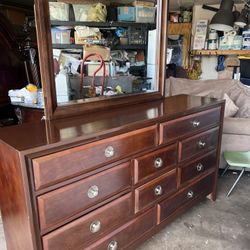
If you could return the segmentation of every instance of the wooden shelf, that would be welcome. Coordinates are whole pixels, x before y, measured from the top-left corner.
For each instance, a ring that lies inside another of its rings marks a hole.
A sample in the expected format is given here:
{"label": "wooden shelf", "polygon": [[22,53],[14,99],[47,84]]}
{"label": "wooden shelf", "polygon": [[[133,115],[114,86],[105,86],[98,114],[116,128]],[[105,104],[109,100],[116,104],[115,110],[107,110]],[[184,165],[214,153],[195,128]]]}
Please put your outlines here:
{"label": "wooden shelf", "polygon": [[[146,50],[147,48],[147,46],[145,45],[116,45],[118,46],[113,46],[112,45],[111,50]],[[83,47],[83,45],[73,44],[53,44],[52,47],[54,49],[82,49]]]}
{"label": "wooden shelf", "polygon": [[154,29],[156,28],[156,24],[154,23],[146,23],[128,22],[89,22],[71,21],[51,21],[51,25],[54,26],[83,26],[104,28],[117,27],[132,27],[130,26],[137,27],[147,27],[147,29]]}
{"label": "wooden shelf", "polygon": [[250,50],[193,50],[192,53],[192,55],[200,55],[205,56],[216,55],[214,56],[221,55],[250,55]]}

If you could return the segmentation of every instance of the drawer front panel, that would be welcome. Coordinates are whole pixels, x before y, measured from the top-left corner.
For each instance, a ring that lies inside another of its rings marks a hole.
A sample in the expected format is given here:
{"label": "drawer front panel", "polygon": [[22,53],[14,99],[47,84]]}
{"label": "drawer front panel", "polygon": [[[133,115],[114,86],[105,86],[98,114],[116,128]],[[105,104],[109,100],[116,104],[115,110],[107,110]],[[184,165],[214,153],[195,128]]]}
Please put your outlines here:
{"label": "drawer front panel", "polygon": [[211,110],[210,110],[194,114],[195,115],[190,115],[182,118],[167,122],[160,125],[160,143],[165,143],[169,141],[180,137],[186,134],[196,132],[209,126],[218,125],[220,121],[221,108],[216,108]]}
{"label": "drawer front panel", "polygon": [[44,250],[59,250],[78,249],[82,249],[91,242],[96,241],[99,237],[104,236],[108,232],[113,229],[127,222],[131,217],[133,213],[132,199],[131,194],[129,194],[122,197],[117,200],[110,203],[71,223],[43,237],[43,242]]}
{"label": "drawer front panel", "polygon": [[214,175],[212,174],[192,186],[187,188],[183,190],[175,196],[161,202],[158,206],[159,215],[158,222],[159,223],[161,222],[173,213],[179,208],[186,203],[191,201],[201,195],[207,195],[212,192],[212,190],[214,182]]}
{"label": "drawer front panel", "polygon": [[181,181],[180,179],[181,184],[183,184],[188,181],[204,173],[213,168],[215,169],[216,165],[217,158],[216,155],[216,151],[212,151],[214,152],[211,154],[206,155],[206,156],[199,159],[183,166],[180,170],[181,174]]}
{"label": "drawer front panel", "polygon": [[172,170],[172,171],[140,187],[135,190],[135,211],[137,212],[158,200],[160,198],[167,195],[172,193],[172,192],[176,191],[177,187],[176,180],[176,170]]}
{"label": "drawer front panel", "polygon": [[202,133],[187,139],[180,142],[180,159],[178,160],[183,161],[189,159],[196,155],[203,154],[211,150],[215,149],[217,146],[218,141],[219,137],[219,128],[215,128],[204,133]]}
{"label": "drawer front panel", "polygon": [[134,161],[134,178],[135,184],[152,175],[160,171],[164,170],[166,171],[171,169],[176,165],[177,161],[177,148],[176,144],[170,146],[160,150],[156,151],[153,152],[144,156],[136,158]]}
{"label": "drawer front panel", "polygon": [[92,244],[88,247],[84,249],[102,250],[107,249],[109,250],[114,249],[125,249],[130,245],[136,240],[143,236],[146,232],[150,231],[155,225],[156,217],[156,213],[155,208],[153,208],[135,219],[126,224],[109,235],[105,237],[99,241],[94,244]]}
{"label": "drawer front panel", "polygon": [[127,157],[135,153],[152,148],[157,145],[157,126],[150,126],[152,127],[145,128],[99,141],[81,146],[62,151],[38,158],[33,159],[33,168],[35,187],[38,191],[40,189],[70,178],[90,171],[102,165],[104,165],[119,159]]}
{"label": "drawer front panel", "polygon": [[85,179],[72,184],[66,186],[38,197],[38,203],[40,222],[40,226],[42,230],[54,225],[62,222],[66,219],[74,215],[82,212],[86,209],[100,202],[106,198],[111,197],[117,193],[131,186],[131,171],[129,163],[125,163],[103,172]]}

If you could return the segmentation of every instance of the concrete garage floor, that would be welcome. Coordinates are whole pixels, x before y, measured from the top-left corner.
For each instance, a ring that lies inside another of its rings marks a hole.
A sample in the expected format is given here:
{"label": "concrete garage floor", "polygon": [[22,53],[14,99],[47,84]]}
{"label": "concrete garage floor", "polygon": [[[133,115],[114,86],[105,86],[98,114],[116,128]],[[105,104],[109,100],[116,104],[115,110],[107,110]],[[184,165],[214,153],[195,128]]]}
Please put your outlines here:
{"label": "concrete garage floor", "polygon": [[[138,250],[250,250],[250,174],[248,173],[244,175],[231,195],[227,199],[226,194],[229,189],[238,175],[229,171],[224,177],[219,179],[218,188],[218,197],[215,203],[208,200],[206,200],[190,210],[182,216],[174,221],[163,230],[144,243]],[[0,250],[6,250],[2,223],[0,220]]]}

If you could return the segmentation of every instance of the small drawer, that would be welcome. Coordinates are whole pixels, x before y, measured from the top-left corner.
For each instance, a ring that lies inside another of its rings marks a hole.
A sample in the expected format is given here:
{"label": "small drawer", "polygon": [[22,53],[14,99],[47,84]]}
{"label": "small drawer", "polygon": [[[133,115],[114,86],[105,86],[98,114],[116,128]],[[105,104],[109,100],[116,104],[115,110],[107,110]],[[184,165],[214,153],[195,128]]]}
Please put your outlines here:
{"label": "small drawer", "polygon": [[135,212],[137,212],[158,200],[158,199],[168,195],[175,191],[176,191],[177,187],[176,178],[176,169],[175,169],[170,172],[169,172],[154,180],[142,186],[141,186],[135,190]]}
{"label": "small drawer", "polygon": [[177,161],[177,148],[176,144],[175,144],[168,147],[153,152],[144,156],[136,158],[134,161],[134,180],[135,184],[160,171],[165,170],[165,171],[170,170],[176,165]]}
{"label": "small drawer", "polygon": [[212,192],[212,190],[214,182],[214,174],[212,174],[193,185],[180,191],[179,193],[175,195],[170,198],[163,201],[159,204],[158,205],[158,217],[157,222],[158,224],[169,217],[172,214],[184,205],[189,202],[191,202],[195,199],[200,196],[206,196]]}
{"label": "small drawer", "polygon": [[43,237],[43,244],[44,250],[59,250],[78,249],[82,249],[86,246],[91,242],[95,241],[102,236],[102,237],[113,229],[125,223],[130,219],[133,214],[132,198],[130,193],[110,203],[71,223],[58,229],[51,233]]}
{"label": "small drawer", "polygon": [[165,143],[169,141],[171,141],[182,136],[199,131],[207,127],[214,126],[218,125],[220,121],[221,109],[220,107],[201,112],[191,115],[187,116],[177,119],[169,121],[160,125],[160,144]]}
{"label": "small drawer", "polygon": [[125,249],[129,247],[137,240],[142,237],[146,233],[153,229],[155,225],[156,221],[156,212],[155,208],[153,208],[131,221],[124,225],[107,236],[86,248],[83,249],[88,250],[106,250]]}
{"label": "small drawer", "polygon": [[154,147],[157,145],[157,126],[152,126],[143,129],[137,130],[88,144],[65,150],[37,158],[33,159],[33,169],[35,186],[36,190],[49,186],[70,178],[90,171],[101,166],[111,162]]}
{"label": "small drawer", "polygon": [[210,153],[203,157],[199,159],[187,164],[180,168],[180,183],[183,184],[192,179],[204,173],[205,173],[211,169],[215,169],[217,160],[216,153],[216,151],[212,151],[214,152]]}
{"label": "small drawer", "polygon": [[180,156],[179,161],[183,161],[191,158],[197,155],[200,155],[205,153],[216,148],[218,143],[219,135],[219,128],[215,128],[189,138],[180,142]]}
{"label": "small drawer", "polygon": [[86,209],[100,202],[109,197],[111,197],[119,192],[120,192],[131,186],[131,174],[130,163],[125,163],[85,179],[50,192],[43,195],[39,196],[37,200],[38,202],[40,225],[41,230],[44,230],[50,227],[64,222],[64,220],[69,218],[76,214],[81,213]]}

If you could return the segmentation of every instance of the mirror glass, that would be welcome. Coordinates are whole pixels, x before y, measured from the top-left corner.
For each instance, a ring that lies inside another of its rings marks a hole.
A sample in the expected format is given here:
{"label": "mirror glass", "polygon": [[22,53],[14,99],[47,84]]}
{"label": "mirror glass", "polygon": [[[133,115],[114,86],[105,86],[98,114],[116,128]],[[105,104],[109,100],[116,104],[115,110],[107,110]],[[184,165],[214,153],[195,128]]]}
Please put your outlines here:
{"label": "mirror glass", "polygon": [[58,106],[65,105],[84,100],[86,101],[98,99],[111,98],[118,96],[142,93],[151,93],[159,90],[156,77],[157,66],[157,38],[158,34],[157,19],[157,0],[147,1],[119,0],[101,0],[97,1],[77,0],[64,0],[60,1],[49,1],[49,7],[51,30],[56,97]]}

